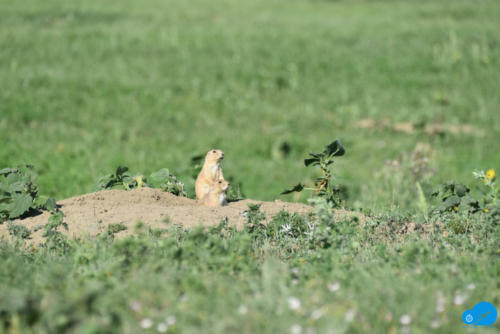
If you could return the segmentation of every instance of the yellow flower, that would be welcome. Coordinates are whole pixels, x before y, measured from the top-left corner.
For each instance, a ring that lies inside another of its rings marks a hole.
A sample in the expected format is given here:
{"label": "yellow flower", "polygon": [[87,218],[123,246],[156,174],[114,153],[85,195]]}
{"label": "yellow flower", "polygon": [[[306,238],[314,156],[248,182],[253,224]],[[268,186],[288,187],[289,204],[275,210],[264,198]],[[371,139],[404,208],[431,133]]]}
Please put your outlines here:
{"label": "yellow flower", "polygon": [[454,211],[458,212],[459,209],[458,206],[456,206],[452,209],[454,209]]}
{"label": "yellow flower", "polygon": [[495,177],[495,171],[494,169],[490,169],[486,172],[485,177],[485,181],[484,179],[485,184],[488,180],[490,181],[494,179]]}
{"label": "yellow flower", "polygon": [[489,212],[489,209],[484,209],[484,212]]}

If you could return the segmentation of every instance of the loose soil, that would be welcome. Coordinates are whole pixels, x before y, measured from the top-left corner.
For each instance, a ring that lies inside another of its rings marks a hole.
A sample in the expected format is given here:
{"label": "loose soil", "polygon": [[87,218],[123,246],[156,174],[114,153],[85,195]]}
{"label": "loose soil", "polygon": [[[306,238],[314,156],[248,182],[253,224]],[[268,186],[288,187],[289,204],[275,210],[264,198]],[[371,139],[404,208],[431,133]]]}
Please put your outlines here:
{"label": "loose soil", "polygon": [[[58,229],[70,237],[77,238],[96,235],[106,231],[109,224],[123,223],[128,229],[120,232],[116,236],[124,236],[134,233],[138,221],[153,228],[166,228],[170,225],[177,224],[187,227],[193,227],[198,225],[209,226],[219,224],[223,219],[227,218],[230,225],[242,228],[246,220],[245,212],[248,208],[248,204],[261,204],[260,210],[266,214],[266,222],[282,210],[292,213],[305,214],[311,212],[312,207],[301,203],[290,203],[277,200],[273,202],[263,202],[248,199],[232,202],[223,207],[207,207],[199,206],[196,201],[185,197],[179,197],[153,188],[142,188],[129,191],[119,190],[106,190],[74,197],[62,200],[57,203],[65,216],[64,220],[68,226],[68,231],[61,227]],[[15,220],[14,223],[24,225],[32,231],[30,242],[38,243],[42,241],[43,227],[48,221],[50,213],[42,212],[37,215]],[[9,236],[6,222],[0,225],[0,237]],[[335,211],[339,219],[353,214],[347,211]]]}

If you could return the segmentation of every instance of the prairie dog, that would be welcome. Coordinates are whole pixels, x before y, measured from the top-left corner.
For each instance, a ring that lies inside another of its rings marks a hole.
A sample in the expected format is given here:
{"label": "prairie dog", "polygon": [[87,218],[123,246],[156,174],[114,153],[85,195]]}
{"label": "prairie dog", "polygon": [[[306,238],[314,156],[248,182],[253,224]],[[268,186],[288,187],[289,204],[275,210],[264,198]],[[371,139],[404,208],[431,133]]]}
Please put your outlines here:
{"label": "prairie dog", "polygon": [[215,182],[220,180],[224,180],[221,163],[224,157],[224,152],[220,150],[216,149],[211,149],[206,155],[204,164],[196,180],[195,186],[196,198],[198,200],[202,199],[209,191],[211,185]]}
{"label": "prairie dog", "polygon": [[227,201],[226,192],[229,187],[230,183],[224,180],[220,180],[215,182],[211,185],[208,193],[200,200],[199,199],[199,204],[205,206],[222,206],[227,205]]}

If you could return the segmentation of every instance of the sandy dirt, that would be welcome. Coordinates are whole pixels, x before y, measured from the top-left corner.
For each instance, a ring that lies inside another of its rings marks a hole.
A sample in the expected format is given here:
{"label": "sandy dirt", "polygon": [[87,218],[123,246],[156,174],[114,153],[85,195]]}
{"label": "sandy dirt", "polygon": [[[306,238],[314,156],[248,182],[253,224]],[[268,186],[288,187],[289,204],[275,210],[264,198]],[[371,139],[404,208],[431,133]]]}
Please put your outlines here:
{"label": "sandy dirt", "polygon": [[[313,207],[300,203],[292,203],[280,201],[268,202],[263,202],[247,199],[230,203],[223,207],[201,207],[194,200],[177,196],[151,188],[142,188],[129,191],[119,190],[107,190],[83,195],[62,200],[57,203],[65,216],[64,220],[68,226],[68,231],[61,227],[60,231],[71,237],[76,238],[87,236],[93,236],[106,231],[109,224],[123,223],[127,226],[127,230],[119,232],[119,236],[133,234],[136,225],[140,220],[144,225],[156,228],[166,228],[170,225],[177,224],[187,227],[217,225],[223,219],[227,217],[229,224],[241,228],[246,221],[245,212],[248,208],[248,204],[261,204],[260,210],[266,214],[266,222],[282,210],[292,213],[304,214],[311,211]],[[50,213],[44,212],[37,215],[13,221],[14,223],[24,225],[32,231],[39,227],[43,227],[48,221]],[[39,230],[32,232],[30,241],[37,243],[43,240],[42,235],[44,229],[40,228]],[[9,236],[6,222],[0,225],[0,236]],[[339,219],[352,214],[346,211],[336,211]]]}

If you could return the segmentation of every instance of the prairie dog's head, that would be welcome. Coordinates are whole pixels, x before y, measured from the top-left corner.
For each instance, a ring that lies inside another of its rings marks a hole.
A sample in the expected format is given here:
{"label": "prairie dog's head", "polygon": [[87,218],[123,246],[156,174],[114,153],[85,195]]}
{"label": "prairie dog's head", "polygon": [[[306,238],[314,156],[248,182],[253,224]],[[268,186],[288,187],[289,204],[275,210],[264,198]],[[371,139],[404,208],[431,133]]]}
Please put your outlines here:
{"label": "prairie dog's head", "polygon": [[216,193],[221,193],[227,191],[227,190],[231,184],[225,180],[218,180],[220,181],[215,181],[213,187]]}
{"label": "prairie dog's head", "polygon": [[210,162],[220,162],[224,157],[224,152],[218,149],[211,149],[206,155],[205,161]]}

